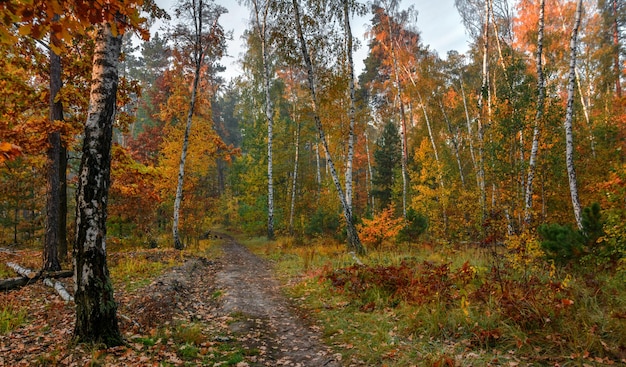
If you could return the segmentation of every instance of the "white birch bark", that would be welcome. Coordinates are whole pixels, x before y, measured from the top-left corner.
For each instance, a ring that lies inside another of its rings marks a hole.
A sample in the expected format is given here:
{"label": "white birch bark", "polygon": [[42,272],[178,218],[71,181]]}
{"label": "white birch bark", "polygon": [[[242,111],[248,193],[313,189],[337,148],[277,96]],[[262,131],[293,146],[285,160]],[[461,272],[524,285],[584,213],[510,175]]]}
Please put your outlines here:
{"label": "white birch bark", "polygon": [[373,171],[372,167],[370,154],[368,137],[367,133],[364,133],[366,154],[368,166],[368,176],[367,181],[368,193],[368,197],[370,201],[371,199],[370,203],[372,210],[375,206],[374,199],[374,196],[370,194],[373,190]]}
{"label": "white birch bark", "polygon": [[106,227],[108,194],[110,183],[111,146],[113,125],[116,112],[116,96],[118,81],[118,64],[122,41],[121,36],[113,36],[110,25],[98,25],[94,53],[88,116],[85,124],[83,146],[76,193],[76,230],[74,248],[74,269],[76,316],[74,337],[80,341],[97,343],[102,342],[109,346],[120,345],[122,340],[117,321],[117,308],[106,260]]}
{"label": "white birch bark", "polygon": [[271,83],[271,69],[268,58],[267,29],[267,20],[271,3],[271,0],[265,0],[261,1],[255,0],[250,0],[253,7],[255,25],[261,46],[263,77],[263,85],[265,97],[265,114],[267,122],[268,131],[267,156],[268,198],[268,204],[267,235],[268,239],[274,239],[274,199],[273,176],[273,127],[274,123],[273,118],[274,111],[270,93]]}
{"label": "white birch bark", "polygon": [[567,105],[564,126],[566,141],[566,163],[570,190],[572,205],[577,226],[581,230],[583,229],[582,220],[582,213],[578,190],[578,186],[574,160],[574,148],[573,130],[572,126],[574,111],[575,86],[576,72],[576,61],[578,42],[578,32],[581,20],[582,10],[582,0],[578,0],[577,3],[575,20],[570,39],[570,58],[568,88],[567,86],[568,94]]}
{"label": "white birch bark", "polygon": [[184,248],[184,245],[180,239],[179,231],[180,209],[183,197],[183,190],[185,166],[189,142],[189,137],[192,125],[192,120],[194,112],[203,56],[201,36],[203,19],[202,16],[202,0],[199,0],[198,13],[194,20],[196,27],[194,50],[194,62],[195,64],[194,77],[192,85],[192,92],[187,116],[180,161],[178,174],[177,187],[174,204],[173,223],[172,230],[173,234],[174,248],[179,250]]}
{"label": "white birch bark", "polygon": [[456,159],[462,185],[462,187],[465,187],[465,179],[461,161],[459,145],[458,138],[458,133],[453,130],[451,123],[445,110],[443,104],[440,99],[439,104],[444,120],[446,123],[448,131],[451,137],[452,145],[454,154]]}
{"label": "white birch bark", "polygon": [[342,187],[331,156],[329,148],[321,121],[317,97],[317,91],[315,83],[315,76],[311,60],[308,51],[302,28],[298,0],[293,0],[294,13],[297,33],[303,58],[306,66],[309,88],[311,95],[314,118],[320,141],[322,144],[326,153],[327,165],[330,170],[331,175],[336,188],[343,211],[347,229],[348,245],[350,249],[361,255],[366,252],[360,241],[358,234],[354,225],[351,210],[346,201],[343,188]]}
{"label": "white birch bark", "polygon": [[[485,14],[483,50],[482,77],[481,89],[478,98],[478,111],[479,117],[477,118],[478,140],[478,163],[477,180],[479,184],[479,196],[483,219],[485,218],[486,212],[486,194],[485,175],[484,152],[484,126],[486,121],[482,121],[485,114],[483,111],[484,103],[490,104],[489,72],[488,61],[489,39],[490,7],[489,0],[485,0]],[[489,108],[486,116],[488,121],[490,117]]]}
{"label": "white birch bark", "polygon": [[355,92],[354,73],[353,50],[353,39],[349,17],[349,0],[343,0],[344,24],[346,43],[346,50],[348,65],[349,103],[349,108],[348,113],[349,121],[348,154],[345,174],[346,202],[352,212],[353,207],[352,205],[353,169],[354,145],[355,137],[354,131],[355,127]]}
{"label": "white birch bark", "polygon": [[537,108],[534,123],[532,145],[529,160],[528,173],[526,182],[524,220],[524,225],[529,225],[532,219],[533,193],[533,186],[537,161],[541,121],[542,121],[544,112],[545,94],[545,80],[543,72],[542,56],[543,50],[544,21],[545,13],[545,0],[540,0],[539,9],[538,35],[537,42],[536,62],[537,74]]}

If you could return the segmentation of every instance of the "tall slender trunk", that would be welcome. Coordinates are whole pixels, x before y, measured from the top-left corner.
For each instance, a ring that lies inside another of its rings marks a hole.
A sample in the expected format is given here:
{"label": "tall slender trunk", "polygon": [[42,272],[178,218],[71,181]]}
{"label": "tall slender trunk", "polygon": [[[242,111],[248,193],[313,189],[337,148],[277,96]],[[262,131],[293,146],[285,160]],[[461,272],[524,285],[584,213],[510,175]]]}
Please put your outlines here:
{"label": "tall slender trunk", "polygon": [[525,200],[524,221],[525,225],[530,225],[532,218],[533,192],[533,185],[537,161],[539,142],[540,128],[544,113],[545,95],[545,80],[543,72],[542,56],[543,48],[544,23],[545,9],[545,0],[540,0],[536,59],[537,79],[537,107],[534,124],[533,133],[533,137],[529,161],[528,172],[526,183]]}
{"label": "tall slender trunk", "polygon": [[289,230],[291,235],[295,234],[294,233],[294,225],[295,207],[296,195],[297,183],[299,160],[300,138],[301,123],[299,120],[297,123],[295,144],[295,148],[294,165],[292,181],[291,196],[290,212],[289,219]]}
{"label": "tall slender trunk", "polygon": [[183,196],[184,174],[189,142],[189,138],[195,106],[202,62],[204,57],[202,40],[203,20],[203,5],[201,0],[200,0],[197,9],[197,13],[194,21],[196,26],[195,41],[193,55],[195,67],[191,98],[189,103],[189,107],[186,120],[186,126],[184,134],[178,173],[177,187],[174,204],[173,223],[172,229],[174,248],[180,250],[184,249],[184,245],[180,238],[179,230],[180,212]]}
{"label": "tall slender trunk", "polygon": [[576,78],[576,51],[578,44],[578,30],[581,22],[582,6],[582,0],[578,0],[577,3],[575,21],[570,40],[570,64],[569,68],[568,95],[565,121],[564,126],[566,141],[566,163],[570,189],[571,199],[576,223],[579,229],[583,230],[580,199],[578,193],[578,186],[574,161],[574,145],[572,124],[574,112],[575,82]]}
{"label": "tall slender trunk", "polygon": [[368,167],[368,179],[367,183],[368,193],[368,199],[369,197],[371,201],[369,206],[373,209],[375,206],[374,200],[374,196],[372,195],[371,194],[373,190],[373,171],[371,162],[371,158],[369,148],[369,144],[368,137],[367,133],[364,133],[365,143],[365,147],[367,159]]}
{"label": "tall slender trunk", "polygon": [[[45,241],[43,255],[43,270],[56,271],[61,269],[58,253],[59,240],[60,236],[59,230],[60,201],[60,188],[61,145],[62,147],[60,132],[56,127],[55,121],[59,121],[63,119],[61,102],[55,100],[61,88],[61,60],[51,46],[50,51],[50,98],[49,102],[50,108],[49,118],[53,131],[48,134],[47,167],[46,202],[46,224]],[[58,46],[60,42],[52,32],[50,38],[51,45]],[[58,20],[58,15],[54,17]]]}
{"label": "tall slender trunk", "polygon": [[356,114],[355,109],[355,92],[354,73],[353,50],[353,39],[349,17],[349,0],[343,0],[344,24],[346,43],[346,49],[348,65],[348,75],[349,93],[350,101],[348,114],[349,118],[348,154],[345,173],[346,201],[351,211],[353,210],[352,202],[353,194],[352,184],[354,148],[355,134],[354,135]]}
{"label": "tall slender trunk", "polygon": [[480,188],[480,185],[478,173],[478,167],[474,151],[474,138],[472,126],[473,124],[471,119],[469,115],[469,111],[467,105],[467,99],[464,90],[463,82],[459,74],[459,81],[463,102],[467,128],[468,134],[468,142],[469,146],[470,154],[475,175],[477,182],[477,187]]}
{"label": "tall slender trunk", "polygon": [[396,98],[399,108],[400,125],[401,149],[402,153],[401,162],[401,167],[403,183],[403,194],[402,198],[403,206],[402,210],[404,219],[406,218],[408,195],[408,152],[406,132],[406,115],[404,105],[402,98],[402,92],[399,74],[399,68],[397,58],[395,52],[393,36],[390,15],[390,7],[385,8],[387,20],[387,29],[389,37],[389,47],[391,55],[393,67],[394,79],[396,90]]}
{"label": "tall slender trunk", "polygon": [[[481,89],[478,98],[478,117],[477,121],[478,137],[478,169],[477,173],[479,185],[479,190],[482,218],[485,219],[486,215],[486,186],[485,182],[484,141],[484,128],[490,117],[489,109],[490,101],[489,74],[488,60],[489,40],[490,7],[489,0],[485,0],[485,16],[483,50],[482,78]],[[484,111],[485,98],[488,109],[487,114]],[[487,118],[483,121],[485,114]]]}
{"label": "tall slender trunk", "polygon": [[192,93],[187,116],[186,125],[180,159],[176,194],[174,203],[173,226],[172,230],[173,234],[174,248],[181,250],[185,247],[180,238],[179,230],[180,212],[180,208],[182,203],[185,165],[186,161],[193,115],[195,106],[197,91],[200,76],[201,62],[196,62],[193,84],[192,89]]}
{"label": "tall slender trunk", "polygon": [[271,73],[268,57],[267,44],[267,17],[269,12],[270,0],[266,0],[263,4],[263,9],[259,9],[259,4],[257,0],[253,0],[252,3],[254,8],[254,12],[257,34],[261,43],[261,49],[263,76],[263,83],[265,98],[265,112],[268,130],[267,157],[268,195],[268,201],[267,236],[269,240],[274,239],[274,199],[273,176],[273,127],[274,123],[273,118],[274,111],[270,93]]}
{"label": "tall slender trunk", "polygon": [[358,233],[354,224],[351,210],[347,203],[341,184],[332,159],[320,117],[315,81],[315,76],[312,63],[309,55],[301,24],[298,0],[292,0],[294,8],[295,24],[301,48],[302,55],[307,69],[308,83],[311,95],[314,119],[320,140],[325,150],[327,162],[334,183],[342,206],[346,225],[349,248],[359,254],[365,254],[366,250],[362,245],[358,236]]}
{"label": "tall slender trunk", "polygon": [[67,260],[68,252],[67,227],[67,215],[68,211],[67,190],[67,165],[68,161],[67,156],[67,148],[61,143],[59,167],[59,183],[60,181],[59,194],[60,205],[59,210],[59,224],[58,253],[59,259],[62,263]]}
{"label": "tall slender trunk", "polygon": [[88,118],[85,124],[83,150],[79,173],[76,200],[76,234],[74,246],[74,268],[76,315],[74,337],[83,342],[104,343],[108,346],[120,345],[123,341],[117,322],[117,308],[106,260],[106,229],[108,192],[110,184],[110,173],[112,130],[116,109],[116,96],[118,81],[118,72],[117,67],[121,49],[122,40],[121,36],[113,36],[110,25],[98,25],[95,45]]}
{"label": "tall slender trunk", "polygon": [[444,120],[446,123],[448,131],[450,135],[454,154],[456,159],[462,185],[462,187],[465,187],[465,179],[461,161],[459,145],[457,132],[453,130],[450,120],[444,108],[443,104],[441,100],[439,100],[439,104]]}
{"label": "tall slender trunk", "polygon": [[619,35],[618,12],[618,0],[612,0],[613,20],[613,44],[615,48],[614,55],[614,67],[616,75],[615,85],[616,97],[620,100],[622,93],[621,83],[622,67],[620,61],[620,42]]}

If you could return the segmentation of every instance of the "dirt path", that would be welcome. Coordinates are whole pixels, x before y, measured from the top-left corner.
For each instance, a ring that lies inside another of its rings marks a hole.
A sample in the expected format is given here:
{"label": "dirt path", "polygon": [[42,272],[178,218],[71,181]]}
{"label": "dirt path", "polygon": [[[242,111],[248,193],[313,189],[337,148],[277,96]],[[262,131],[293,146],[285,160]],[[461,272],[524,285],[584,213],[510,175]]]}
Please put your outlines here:
{"label": "dirt path", "polygon": [[226,240],[224,246],[223,268],[216,274],[216,286],[224,292],[218,312],[233,317],[229,327],[242,344],[259,351],[258,355],[246,358],[251,365],[264,366],[286,365],[291,366],[341,366],[328,348],[320,342],[319,333],[300,319],[281,293],[278,282],[273,278],[271,270],[265,261],[250,252],[243,246],[228,236],[223,236]]}

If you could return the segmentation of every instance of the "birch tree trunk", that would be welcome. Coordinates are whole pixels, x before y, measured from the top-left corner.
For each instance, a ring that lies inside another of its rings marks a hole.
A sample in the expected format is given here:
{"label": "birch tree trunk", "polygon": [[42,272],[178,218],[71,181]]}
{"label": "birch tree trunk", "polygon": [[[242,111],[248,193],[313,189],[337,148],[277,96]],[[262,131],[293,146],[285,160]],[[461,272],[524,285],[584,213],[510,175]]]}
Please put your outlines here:
{"label": "birch tree trunk", "polygon": [[353,50],[353,40],[349,17],[349,0],[343,0],[344,24],[346,43],[346,50],[348,62],[349,93],[350,101],[348,114],[349,120],[348,154],[345,173],[346,199],[347,204],[351,211],[353,210],[352,201],[353,194],[352,186],[354,147],[355,136],[354,132],[355,126],[355,92],[354,73]]}
{"label": "birch tree trunk", "polygon": [[570,63],[569,68],[568,95],[565,122],[564,126],[566,141],[566,163],[572,204],[576,223],[579,229],[583,230],[580,199],[578,193],[578,188],[576,172],[574,162],[574,144],[572,124],[574,112],[575,84],[576,84],[576,58],[577,54],[576,50],[578,45],[578,30],[580,25],[582,12],[582,0],[578,0],[577,3],[575,21],[570,40]]}
{"label": "birch tree trunk", "polygon": [[299,156],[300,136],[301,124],[298,120],[297,124],[295,145],[295,149],[294,164],[291,194],[290,212],[289,219],[289,230],[291,235],[295,234],[294,233],[294,225],[295,207],[296,195],[297,183],[299,160]]}
{"label": "birch tree trunk", "polygon": [[472,120],[470,119],[469,112],[467,105],[467,99],[464,90],[463,81],[459,73],[459,81],[463,102],[467,128],[468,134],[468,139],[470,154],[475,175],[477,182],[477,187],[480,188],[480,182],[478,174],[478,167],[474,151],[474,138],[472,126]]}
{"label": "birch tree trunk", "polygon": [[106,260],[106,228],[108,192],[110,183],[110,172],[112,129],[116,111],[116,96],[118,81],[118,71],[117,67],[121,49],[122,36],[113,36],[109,23],[98,26],[94,53],[91,90],[88,114],[84,133],[83,152],[79,172],[76,199],[76,234],[74,246],[74,268],[76,315],[74,337],[81,342],[103,343],[109,346],[119,345],[123,343],[117,320],[117,308]]}
{"label": "birch tree trunk", "polygon": [[614,67],[616,75],[615,86],[616,95],[617,99],[621,99],[622,93],[621,83],[622,67],[620,61],[620,41],[618,17],[618,0],[612,0],[613,22],[613,44],[615,48],[614,61]]}
{"label": "birch tree trunk", "polygon": [[[482,121],[485,115],[483,111],[486,98],[488,106],[490,103],[489,73],[488,59],[489,41],[490,8],[489,0],[485,0],[485,15],[483,51],[482,78],[481,89],[478,98],[478,112],[479,116],[477,120],[478,138],[478,169],[477,173],[479,188],[480,202],[482,214],[482,218],[485,219],[486,213],[486,193],[485,174],[484,151],[484,126],[486,121]],[[488,111],[487,113],[487,119],[491,118]]]}
{"label": "birch tree trunk", "polygon": [[371,199],[370,204],[372,209],[372,211],[375,206],[374,197],[371,193],[373,190],[373,172],[369,147],[369,141],[367,133],[364,133],[366,154],[368,166],[368,175],[367,182],[368,192],[367,194],[370,201]]}
{"label": "birch tree trunk", "polygon": [[543,118],[545,98],[545,81],[543,71],[542,59],[544,26],[545,6],[545,0],[540,0],[536,59],[537,77],[537,107],[534,124],[532,145],[529,160],[528,173],[526,182],[524,220],[524,225],[529,225],[532,219],[533,191],[533,185],[537,161],[538,150],[540,130],[540,125]]}
{"label": "birch tree trunk", "polygon": [[268,167],[267,165],[268,187],[268,217],[267,236],[269,240],[274,239],[274,200],[273,177],[273,113],[273,105],[271,100],[270,89],[271,72],[268,59],[267,42],[267,21],[271,0],[264,0],[260,4],[258,0],[251,0],[255,24],[261,47],[262,64],[263,74],[263,85],[265,97],[265,112],[268,130],[267,157]]}
{"label": "birch tree trunk", "polygon": [[444,108],[443,104],[441,100],[439,100],[439,104],[444,120],[446,123],[448,131],[450,135],[454,154],[456,159],[461,181],[462,187],[465,187],[465,179],[461,161],[459,145],[458,136],[457,132],[453,130],[450,120]]}
{"label": "birch tree trunk", "polygon": [[189,141],[189,137],[192,125],[192,120],[194,112],[202,62],[204,56],[202,39],[203,21],[203,2],[200,0],[197,4],[197,8],[194,8],[194,18],[195,34],[193,55],[195,66],[194,76],[188,113],[186,120],[186,126],[184,134],[178,173],[177,187],[174,204],[173,223],[172,229],[174,245],[175,249],[181,250],[185,247],[180,238],[179,230],[180,212],[180,208],[183,197],[184,173]]}
{"label": "birch tree trunk", "polygon": [[292,0],[294,8],[295,24],[300,44],[302,55],[306,66],[309,88],[311,95],[314,119],[320,140],[326,153],[327,165],[329,169],[339,197],[340,202],[342,206],[346,223],[348,245],[349,249],[354,251],[358,254],[363,255],[366,251],[361,243],[355,226],[353,222],[352,212],[348,204],[332,159],[320,117],[317,96],[313,66],[308,51],[302,28],[298,0]]}

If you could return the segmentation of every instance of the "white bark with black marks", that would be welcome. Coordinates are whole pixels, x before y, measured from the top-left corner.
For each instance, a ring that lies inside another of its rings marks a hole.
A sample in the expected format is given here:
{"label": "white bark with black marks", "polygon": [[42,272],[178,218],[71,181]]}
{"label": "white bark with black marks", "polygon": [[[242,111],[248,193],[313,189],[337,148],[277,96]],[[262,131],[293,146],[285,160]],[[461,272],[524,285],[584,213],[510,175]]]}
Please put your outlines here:
{"label": "white bark with black marks", "polygon": [[566,141],[566,164],[569,182],[570,194],[576,223],[579,229],[583,230],[582,219],[582,211],[578,191],[578,186],[575,166],[574,161],[575,161],[574,154],[575,148],[573,134],[573,124],[575,89],[576,79],[576,62],[578,42],[578,32],[582,15],[582,0],[578,0],[577,3],[575,20],[570,39],[570,59],[568,85],[567,87],[568,95],[565,121],[564,126]]}

